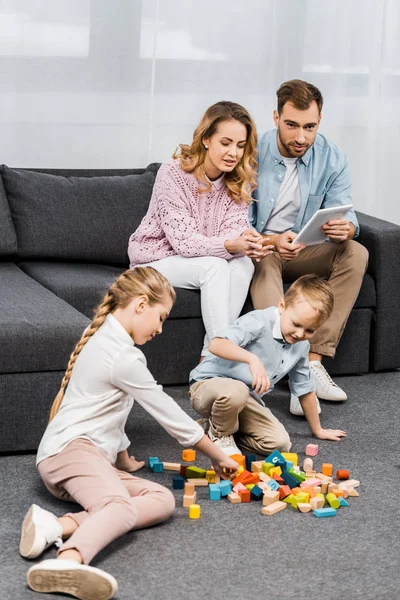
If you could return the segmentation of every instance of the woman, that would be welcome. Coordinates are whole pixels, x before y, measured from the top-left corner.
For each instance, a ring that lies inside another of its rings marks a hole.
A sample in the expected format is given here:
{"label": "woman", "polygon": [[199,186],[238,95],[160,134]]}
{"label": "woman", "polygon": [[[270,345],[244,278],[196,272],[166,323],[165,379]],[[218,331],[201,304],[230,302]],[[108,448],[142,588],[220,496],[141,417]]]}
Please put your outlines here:
{"label": "woman", "polygon": [[262,257],[266,252],[253,236],[249,240],[248,207],[255,184],[256,153],[257,138],[255,124],[246,110],[238,104],[223,101],[216,103],[207,110],[195,131],[191,145],[180,144],[180,154],[175,153],[172,161],[163,164],[158,171],[148,211],[137,230],[130,238],[128,251],[131,269],[137,265],[150,265],[162,273],[174,286],[189,289],[200,289],[202,315],[206,331],[202,356],[207,352],[209,341],[239,316],[247,295],[254,268],[250,257]]}

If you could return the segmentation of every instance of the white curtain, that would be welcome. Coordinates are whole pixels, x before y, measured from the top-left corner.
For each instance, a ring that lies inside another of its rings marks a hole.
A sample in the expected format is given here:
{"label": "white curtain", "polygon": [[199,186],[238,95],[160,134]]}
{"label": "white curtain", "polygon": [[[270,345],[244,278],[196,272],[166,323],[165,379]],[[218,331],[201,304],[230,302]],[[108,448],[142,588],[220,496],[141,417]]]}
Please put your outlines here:
{"label": "white curtain", "polygon": [[352,170],[355,207],[359,210],[400,224],[400,203],[397,196],[400,180],[397,158],[400,141],[400,126],[397,121],[400,105],[400,1],[394,0],[201,0],[0,0],[0,161],[14,167],[79,167],[83,168],[142,167],[150,162],[167,160],[179,143],[190,141],[193,130],[206,108],[216,101],[224,99],[241,103],[253,114],[260,132],[271,127],[276,88],[284,81],[293,78],[306,79],[321,88],[325,102],[320,130],[347,152]]}

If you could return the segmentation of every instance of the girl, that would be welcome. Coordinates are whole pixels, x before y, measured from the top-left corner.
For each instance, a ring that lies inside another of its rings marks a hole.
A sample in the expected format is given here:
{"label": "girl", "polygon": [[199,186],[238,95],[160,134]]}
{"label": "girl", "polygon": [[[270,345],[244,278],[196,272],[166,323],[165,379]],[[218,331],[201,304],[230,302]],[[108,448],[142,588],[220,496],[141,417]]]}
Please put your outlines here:
{"label": "girl", "polygon": [[128,455],[129,440],[124,432],[125,422],[135,399],[174,437],[184,446],[193,446],[210,458],[217,472],[221,473],[224,468],[236,470],[238,465],[204,435],[203,429],[188,416],[157,384],[147,369],[144,355],[135,345],[145,343],[161,332],[175,299],[174,289],[164,277],[154,269],[147,267],[124,272],[113,284],[104,297],[90,326],[86,329],[72,354],[58,394],[52,406],[49,423],[39,446],[37,458],[38,469],[46,487],[55,497],[80,504],[84,510],[77,513],[69,513],[59,518],[35,505],[31,506],[23,522],[20,546],[21,555],[27,558],[36,558],[53,543],[59,546],[57,559],[46,560],[30,568],[27,575],[28,584],[34,591],[67,593],[83,600],[106,600],[113,597],[117,589],[116,579],[102,570],[88,566],[93,557],[114,539],[131,530],[145,527],[168,519],[174,510],[174,496],[164,486],[129,475],[126,471],[135,471],[144,465]]}
{"label": "girl", "polygon": [[191,146],[180,144],[180,154],[174,154],[173,160],[162,165],[158,172],[148,211],[137,230],[130,238],[128,251],[131,265],[149,264],[165,275],[174,286],[190,289],[200,289],[202,313],[206,334],[201,355],[206,355],[209,342],[220,329],[224,329],[239,316],[247,295],[254,269],[250,257],[263,258],[272,248],[262,246],[255,236],[250,237],[248,221],[248,207],[255,184],[256,152],[257,139],[255,124],[246,110],[240,105],[230,102],[218,102],[208,109],[194,132]]}

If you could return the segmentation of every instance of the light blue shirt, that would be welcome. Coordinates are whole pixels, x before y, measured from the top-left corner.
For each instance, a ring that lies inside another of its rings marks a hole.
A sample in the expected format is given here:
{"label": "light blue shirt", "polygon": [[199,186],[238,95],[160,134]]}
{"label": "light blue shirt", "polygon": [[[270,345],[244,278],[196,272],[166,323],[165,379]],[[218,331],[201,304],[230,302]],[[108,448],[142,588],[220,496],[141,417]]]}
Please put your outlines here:
{"label": "light blue shirt", "polygon": [[[297,164],[301,199],[300,209],[292,229],[296,234],[300,231],[318,209],[343,205],[352,204],[351,181],[347,159],[345,153],[334,144],[330,142],[321,134],[317,134],[313,144],[302,157],[297,160]],[[277,128],[263,134],[260,138],[258,152],[258,186],[253,195],[255,199],[250,206],[249,211],[250,224],[260,233],[268,229],[268,220],[279,194],[280,187],[284,179],[286,168],[277,145]],[[355,238],[359,233],[359,224],[353,209],[345,217],[354,224],[356,229]]]}
{"label": "light blue shirt", "polygon": [[[258,356],[265,368],[270,380],[271,386],[268,393],[272,391],[278,381],[288,374],[290,391],[298,397],[315,390],[310,371],[308,355],[310,346],[308,340],[289,345],[284,339],[280,327],[280,316],[277,307],[270,307],[263,310],[256,310],[243,315],[217,336],[231,341]],[[232,361],[220,358],[208,352],[203,360],[190,374],[190,381],[200,381],[215,377],[232,378],[243,382],[252,388],[252,375],[248,363]]]}

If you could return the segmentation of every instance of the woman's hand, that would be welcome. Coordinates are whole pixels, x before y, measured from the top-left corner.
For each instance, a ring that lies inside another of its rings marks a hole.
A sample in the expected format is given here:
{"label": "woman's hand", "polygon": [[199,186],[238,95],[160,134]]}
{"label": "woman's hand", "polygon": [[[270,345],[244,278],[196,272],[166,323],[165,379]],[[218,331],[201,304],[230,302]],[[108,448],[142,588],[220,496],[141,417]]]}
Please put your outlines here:
{"label": "woman's hand", "polygon": [[261,396],[267,392],[270,386],[270,381],[267,373],[260,359],[256,355],[252,355],[249,363],[249,367],[253,377],[252,382],[253,391]]}

